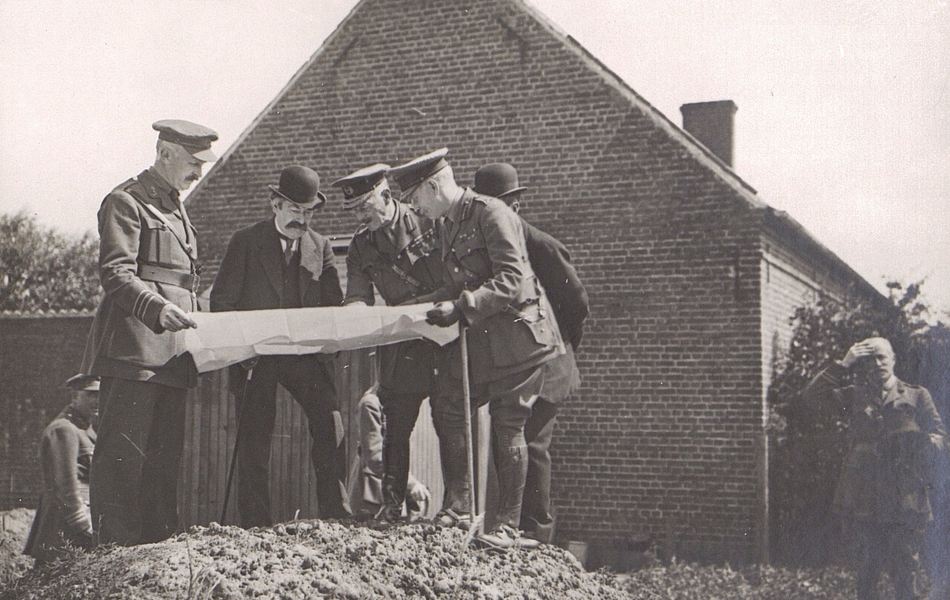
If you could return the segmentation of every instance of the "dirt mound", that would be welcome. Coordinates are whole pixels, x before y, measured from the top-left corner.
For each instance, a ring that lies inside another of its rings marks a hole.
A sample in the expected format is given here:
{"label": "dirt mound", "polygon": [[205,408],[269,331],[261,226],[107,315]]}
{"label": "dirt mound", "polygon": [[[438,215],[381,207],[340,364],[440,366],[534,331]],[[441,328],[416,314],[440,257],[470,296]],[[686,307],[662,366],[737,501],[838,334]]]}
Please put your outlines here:
{"label": "dirt mound", "polygon": [[109,547],[72,555],[69,559],[44,569],[35,569],[0,593],[0,599],[69,598],[189,599],[226,598],[328,598],[363,599],[443,598],[463,600],[496,600],[630,599],[619,583],[606,573],[587,573],[570,553],[549,545],[536,550],[499,553],[463,548],[465,532],[424,523],[391,527],[346,521],[302,521],[249,530],[215,524],[197,528],[161,543],[128,548]]}
{"label": "dirt mound", "polygon": [[33,565],[33,558],[21,554],[32,523],[35,510],[23,508],[18,508],[8,511],[0,512],[0,589],[19,577]]}

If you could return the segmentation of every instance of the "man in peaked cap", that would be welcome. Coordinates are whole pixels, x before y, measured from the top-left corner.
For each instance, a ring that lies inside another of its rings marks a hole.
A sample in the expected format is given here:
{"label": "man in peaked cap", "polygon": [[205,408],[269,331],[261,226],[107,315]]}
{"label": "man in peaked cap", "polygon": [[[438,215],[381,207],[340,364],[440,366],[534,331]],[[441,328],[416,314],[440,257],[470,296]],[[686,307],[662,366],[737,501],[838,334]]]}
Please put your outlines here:
{"label": "man in peaked cap", "polygon": [[63,554],[64,548],[69,547],[88,549],[92,546],[93,532],[89,508],[89,471],[96,440],[94,426],[98,410],[99,378],[79,373],[65,382],[70,391],[70,402],[43,431],[40,443],[40,461],[43,474],[44,488],[23,553],[35,558],[38,565],[47,562]]}
{"label": "man in peaked cap", "polygon": [[[410,210],[394,198],[385,175],[390,166],[383,164],[376,164],[358,170],[331,183],[342,190],[344,209],[352,212],[360,225],[349,246],[347,257],[347,289],[344,304],[374,305],[375,289],[389,306],[422,302],[442,285],[442,265],[432,221]],[[383,441],[383,456],[382,506],[377,516],[379,520],[394,522],[399,520],[405,499],[409,474],[410,438],[423,400],[429,396],[431,405],[439,403],[435,373],[441,353],[438,344],[425,340],[413,340],[379,347],[379,383],[377,393],[386,423],[386,435]],[[443,433],[437,424],[439,435]]]}
{"label": "man in peaked cap", "polygon": [[100,238],[99,277],[105,293],[97,311],[87,343],[82,372],[101,377],[101,416],[90,482],[91,512],[99,542],[129,545],[159,541],[172,535],[178,529],[177,500],[178,469],[183,449],[186,391],[197,382],[192,357],[182,353],[184,329],[196,326],[189,313],[197,310],[198,267],[196,235],[179,194],[200,178],[205,163],[217,159],[209,147],[219,137],[212,129],[183,120],[163,120],[152,124],[158,135],[155,165],[118,186],[103,200],[98,216]]}
{"label": "man in peaked cap", "polygon": [[[895,355],[888,339],[872,337],[853,344],[842,359],[834,362],[820,372],[803,392],[805,398],[811,400],[832,399],[844,408],[850,419],[848,430],[850,443],[834,495],[833,506],[853,526],[858,545],[857,599],[864,600],[878,599],[878,583],[882,572],[888,572],[895,590],[895,599],[906,600],[922,597],[920,552],[926,527],[933,517],[928,491],[933,483],[933,463],[937,452],[947,451],[947,432],[929,392],[924,388],[903,382],[894,375]],[[844,381],[849,372],[864,365],[866,377],[851,386]]]}
{"label": "man in peaked cap", "polygon": [[[501,201],[460,187],[446,158],[447,149],[443,148],[394,168],[390,173],[414,207],[433,220],[441,218],[440,247],[447,281],[433,297],[437,302],[427,315],[429,323],[450,327],[461,320],[469,326],[467,338],[471,378],[471,395],[475,406],[488,403],[492,422],[495,464],[499,483],[499,507],[495,526],[481,538],[484,543],[503,548],[537,546],[537,541],[522,540],[519,527],[527,465],[527,449],[523,428],[542,386],[542,364],[563,352],[563,343],[552,319],[550,305],[530,265],[520,218]],[[460,341],[448,346],[443,394],[452,400],[441,405],[443,427],[464,433],[465,410],[461,380]],[[465,468],[445,484],[460,487],[463,494],[469,484]]]}
{"label": "man in peaked cap", "polygon": [[[544,382],[540,396],[535,403],[525,427],[525,435],[528,446],[528,464],[526,485],[521,515],[521,525],[527,536],[545,543],[553,542],[554,520],[550,504],[551,466],[550,445],[560,401],[566,400],[579,384],[579,376],[574,355],[581,341],[584,322],[589,314],[588,295],[573,266],[567,248],[557,239],[526,222],[522,219],[529,261],[550,300],[566,350],[564,354],[544,364]],[[498,198],[505,202],[515,213],[519,213],[522,193],[527,189],[519,184],[517,170],[508,163],[493,163],[478,169],[474,177],[476,193]]]}
{"label": "man in peaked cap", "polygon": [[[238,506],[243,527],[267,526],[272,523],[269,481],[271,439],[276,415],[276,387],[279,382],[302,407],[308,418],[311,438],[311,461],[315,474],[320,517],[341,518],[351,514],[346,489],[346,448],[334,381],[335,371],[333,357],[324,353],[296,356],[265,356],[229,368],[230,388],[239,402],[238,485]],[[223,257],[210,296],[211,311],[222,311],[339,306],[343,297],[330,240],[309,228],[313,215],[324,206],[327,197],[320,191],[320,176],[310,168],[294,165],[282,169],[277,186],[269,185],[272,216],[234,233]]]}

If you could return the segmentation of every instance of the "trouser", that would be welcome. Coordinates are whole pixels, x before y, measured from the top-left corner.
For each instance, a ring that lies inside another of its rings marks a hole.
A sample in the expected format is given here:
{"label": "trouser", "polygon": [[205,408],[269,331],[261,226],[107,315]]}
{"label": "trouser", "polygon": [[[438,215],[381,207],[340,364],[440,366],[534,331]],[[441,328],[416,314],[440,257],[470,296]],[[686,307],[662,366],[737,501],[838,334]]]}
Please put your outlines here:
{"label": "trouser", "polygon": [[402,507],[405,501],[410,463],[410,438],[417,419],[422,401],[427,397],[428,393],[417,393],[399,394],[381,387],[378,391],[378,395],[386,423],[385,435],[383,439],[383,462],[384,474],[382,484],[383,504],[392,508]]}
{"label": "trouser", "polygon": [[100,384],[99,417],[97,440],[90,473],[90,504],[93,527],[99,544],[113,543],[124,546],[161,541],[178,531],[177,482],[184,441],[186,389],[145,382],[103,377]]}
{"label": "trouser", "polygon": [[[311,462],[315,474],[318,506],[321,518],[342,518],[350,515],[349,501],[345,487],[346,469],[346,449],[341,417],[339,413],[331,364],[314,355],[261,357],[254,369],[250,381],[231,382],[239,404],[237,409],[240,425],[238,448],[238,504],[242,528],[272,525],[269,483],[269,471],[272,437],[276,414],[276,389],[278,382],[290,393],[307,415],[311,440]],[[232,377],[241,374],[232,370]]]}
{"label": "trouser", "polygon": [[551,464],[550,446],[559,405],[538,397],[532,408],[531,414],[525,425],[525,435],[528,451],[528,463],[525,489],[521,514],[521,525],[526,530],[536,531],[540,526],[553,525],[553,516],[550,511]]}
{"label": "trouser", "polygon": [[887,571],[894,587],[896,600],[913,600],[921,597],[922,591],[919,587],[918,576],[920,568],[920,550],[923,537],[923,529],[915,529],[892,523],[883,523],[866,520],[857,520],[855,524],[858,549],[857,600],[876,600],[880,597],[878,593],[878,582],[882,573]]}
{"label": "trouser", "polygon": [[[473,385],[471,391],[472,405],[468,408],[472,411],[487,403],[491,420],[493,453],[499,486],[498,522],[517,528],[519,524],[527,471],[528,453],[524,432],[525,425],[542,384],[541,367],[537,366],[488,383]],[[446,377],[442,381],[440,398],[433,405],[434,425],[439,433],[445,489],[443,509],[449,508],[457,512],[469,513],[468,492],[471,483],[468,478],[467,459],[465,448],[465,426],[464,399],[461,381]]]}

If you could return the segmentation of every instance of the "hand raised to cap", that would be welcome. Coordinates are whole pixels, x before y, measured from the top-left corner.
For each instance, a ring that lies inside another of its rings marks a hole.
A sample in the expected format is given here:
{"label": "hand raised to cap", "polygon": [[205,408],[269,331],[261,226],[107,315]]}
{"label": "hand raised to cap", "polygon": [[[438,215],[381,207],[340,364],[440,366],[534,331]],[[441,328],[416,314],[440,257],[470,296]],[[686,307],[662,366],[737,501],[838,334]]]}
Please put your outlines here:
{"label": "hand raised to cap", "polygon": [[863,340],[851,346],[841,362],[844,367],[849,368],[855,364],[860,359],[866,357],[873,356],[877,348],[867,340]]}

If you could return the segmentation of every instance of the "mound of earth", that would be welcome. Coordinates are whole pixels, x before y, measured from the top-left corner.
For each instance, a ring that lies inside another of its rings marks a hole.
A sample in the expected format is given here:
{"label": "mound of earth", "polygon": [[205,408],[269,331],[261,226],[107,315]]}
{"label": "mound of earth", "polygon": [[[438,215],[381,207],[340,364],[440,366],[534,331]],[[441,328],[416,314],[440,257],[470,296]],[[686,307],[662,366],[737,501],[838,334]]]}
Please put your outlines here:
{"label": "mound of earth", "polygon": [[0,512],[0,590],[24,574],[33,564],[33,558],[21,554],[32,523],[35,510],[23,508],[19,508],[8,511]]}
{"label": "mound of earth", "polygon": [[164,542],[134,547],[104,547],[88,553],[77,552],[52,566],[35,569],[0,592],[1,600],[50,598],[63,599],[206,599],[281,598],[401,599],[410,598],[473,600],[500,600],[629,599],[620,582],[604,572],[588,573],[570,553],[549,545],[532,551],[514,550],[499,553],[466,546],[465,531],[421,523],[398,526],[379,526],[368,522],[312,520],[248,530],[230,526],[197,527]]}

